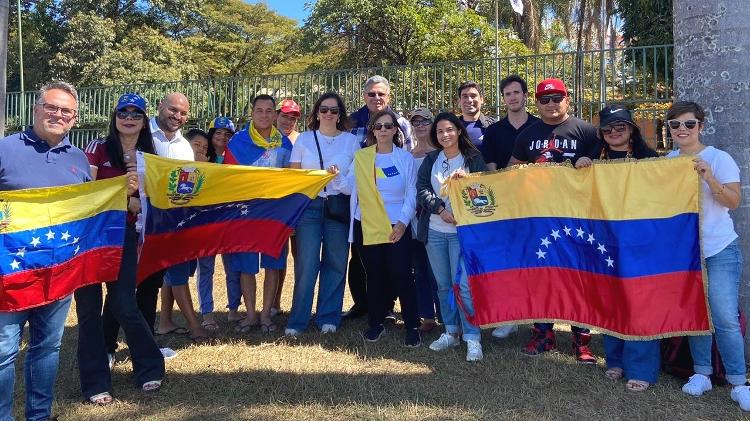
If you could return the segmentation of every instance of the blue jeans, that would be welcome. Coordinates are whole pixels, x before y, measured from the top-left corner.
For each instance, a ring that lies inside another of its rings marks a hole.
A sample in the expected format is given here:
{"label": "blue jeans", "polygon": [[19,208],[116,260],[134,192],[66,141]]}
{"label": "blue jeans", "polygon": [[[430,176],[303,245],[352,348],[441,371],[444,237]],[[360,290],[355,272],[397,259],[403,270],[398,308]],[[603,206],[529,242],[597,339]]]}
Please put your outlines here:
{"label": "blue jeans", "polygon": [[[206,256],[208,257],[199,258],[197,271],[200,312],[204,315],[214,312],[213,289],[213,277],[215,270],[215,256]],[[229,271],[228,260],[225,255],[221,255],[222,261],[225,270],[228,301],[227,308],[234,311],[238,309],[241,300],[240,277],[239,272]]]}
{"label": "blue jeans", "polygon": [[69,312],[72,294],[60,300],[27,310],[16,312],[0,312],[0,420],[4,421],[13,419],[13,400],[15,376],[15,362],[25,324],[29,322],[29,344],[24,363],[24,376],[26,401],[25,414],[27,420],[45,420],[50,417],[55,383],[58,368],[60,347],[66,319]]}
{"label": "blue jeans", "polygon": [[296,228],[297,254],[295,261],[295,282],[292,306],[289,317],[287,328],[301,331],[307,328],[310,320],[315,284],[320,274],[320,281],[316,311],[316,323],[319,327],[325,324],[340,325],[347,264],[347,258],[349,253],[348,228],[346,224],[323,217],[324,200],[316,197],[303,213]]}
{"label": "blue jeans", "polygon": [[645,381],[652,384],[656,382],[659,374],[661,360],[660,351],[660,340],[624,340],[608,335],[603,335],[603,343],[605,351],[606,364],[608,368],[622,368],[625,379],[632,380],[638,380]]}
{"label": "blue jeans", "polygon": [[468,284],[467,274],[461,254],[457,233],[443,233],[430,229],[428,233],[428,240],[426,244],[426,248],[429,259],[437,284],[441,315],[447,334],[458,334],[461,330],[465,341],[472,340],[479,341],[481,337],[480,329],[469,322],[464,312],[460,310],[453,295],[453,286],[456,275],[460,269],[459,290],[465,311],[470,314],[474,313],[472,300]]}
{"label": "blue jeans", "polygon": [[[740,330],[739,317],[739,288],[741,276],[742,260],[741,253],[737,239],[717,254],[705,259],[705,264],[708,281],[708,296],[718,349],[726,372],[727,381],[733,385],[743,385],[746,381],[746,369],[744,353],[744,341]],[[712,335],[707,335],[689,337],[689,344],[694,363],[694,372],[708,376],[713,373],[711,361]]]}
{"label": "blue jeans", "polygon": [[435,319],[437,314],[439,320],[441,320],[439,299],[437,293],[437,284],[430,265],[425,246],[421,241],[411,239],[412,264],[416,288],[418,312],[419,318],[430,319]]}

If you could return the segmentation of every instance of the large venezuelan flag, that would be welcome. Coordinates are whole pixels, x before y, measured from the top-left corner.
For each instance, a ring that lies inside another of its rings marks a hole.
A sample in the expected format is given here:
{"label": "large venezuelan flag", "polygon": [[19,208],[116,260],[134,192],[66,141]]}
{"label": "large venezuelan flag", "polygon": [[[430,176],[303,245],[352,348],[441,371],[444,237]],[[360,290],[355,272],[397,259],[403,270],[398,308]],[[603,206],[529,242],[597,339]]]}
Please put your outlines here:
{"label": "large venezuelan flag", "polygon": [[472,322],[485,327],[501,325],[508,322],[557,321],[595,328],[622,338],[655,338],[685,334],[707,334],[711,329],[702,271],[699,231],[700,189],[690,158],[594,164],[591,168],[577,170],[567,166],[531,166],[458,180],[449,186],[475,311]]}
{"label": "large venezuelan flag", "polygon": [[144,224],[143,239],[138,268],[138,279],[142,280],[158,270],[201,257],[234,252],[260,252],[274,256],[279,256],[302,213],[333,176],[321,170],[298,170],[242,166],[183,161],[139,153],[138,161]]}
{"label": "large venezuelan flag", "polygon": [[0,192],[0,311],[18,311],[46,304],[66,296],[81,286],[116,279],[119,271],[126,223],[126,184],[124,176],[94,182],[68,186]]}

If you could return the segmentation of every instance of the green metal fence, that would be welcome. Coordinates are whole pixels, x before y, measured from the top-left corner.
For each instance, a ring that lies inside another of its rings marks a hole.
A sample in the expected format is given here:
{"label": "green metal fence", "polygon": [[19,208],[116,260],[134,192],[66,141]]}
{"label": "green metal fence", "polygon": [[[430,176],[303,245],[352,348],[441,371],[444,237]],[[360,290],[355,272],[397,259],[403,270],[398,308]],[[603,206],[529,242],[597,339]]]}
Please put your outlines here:
{"label": "green metal fence", "polygon": [[[535,84],[548,76],[564,79],[572,94],[577,115],[590,120],[605,103],[616,102],[637,110],[636,116],[645,124],[644,131],[648,140],[661,148],[667,147],[661,116],[672,97],[671,76],[672,45],[542,54],[416,65],[394,66],[235,78],[81,88],[78,124],[70,136],[78,146],[106,131],[109,115],[119,95],[125,92],[138,92],[152,104],[152,113],[160,99],[170,92],[179,91],[188,96],[191,106],[189,126],[205,127],[215,116],[228,116],[239,122],[246,122],[251,101],[258,94],[266,93],[278,98],[293,98],[301,105],[304,114],[310,110],[317,97],[324,92],[335,91],[343,97],[350,112],[362,105],[362,85],[369,76],[379,74],[388,78],[392,85],[392,105],[398,112],[405,113],[418,106],[426,106],[435,111],[456,109],[456,88],[464,80],[474,80],[483,87],[485,95],[485,112],[494,115],[502,112],[502,104],[498,89],[499,79],[513,73],[519,74],[527,80],[532,94]],[[6,101],[6,132],[11,133],[31,124],[35,92],[9,92]],[[530,104],[529,111],[534,112],[534,107]]]}

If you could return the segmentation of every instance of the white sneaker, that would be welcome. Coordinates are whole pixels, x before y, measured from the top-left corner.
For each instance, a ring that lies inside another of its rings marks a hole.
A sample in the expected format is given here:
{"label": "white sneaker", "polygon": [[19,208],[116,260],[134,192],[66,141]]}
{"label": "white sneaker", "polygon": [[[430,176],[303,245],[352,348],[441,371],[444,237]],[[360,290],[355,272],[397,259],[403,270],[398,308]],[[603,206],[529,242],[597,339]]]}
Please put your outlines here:
{"label": "white sneaker", "polygon": [[707,376],[700,374],[695,374],[690,377],[688,382],[681,388],[683,392],[692,396],[700,396],[704,393],[711,390],[712,388],[711,380]]}
{"label": "white sneaker", "polygon": [[323,324],[321,327],[321,332],[324,334],[334,333],[337,331],[337,327],[335,325],[331,324]]}
{"label": "white sneaker", "polygon": [[481,343],[479,341],[471,340],[466,340],[467,348],[466,361],[472,362],[475,361],[479,361],[483,359],[483,355]]}
{"label": "white sneaker", "polygon": [[518,325],[506,325],[495,328],[492,332],[492,336],[495,338],[502,339],[508,338],[512,334],[518,331]]}
{"label": "white sneaker", "polygon": [[174,358],[177,356],[177,352],[170,348],[164,347],[166,348],[160,348],[160,350],[165,360],[169,360]]}
{"label": "white sneaker", "polygon": [[731,399],[738,403],[740,407],[744,411],[750,411],[750,387],[742,385],[738,386],[734,386],[732,389],[731,394]]}
{"label": "white sneaker", "polygon": [[108,360],[109,370],[112,371],[115,365],[116,360],[115,359],[115,354],[113,353],[108,353]]}
{"label": "white sneaker", "polygon": [[295,337],[299,336],[302,332],[296,329],[288,328],[286,328],[283,335],[291,337]]}
{"label": "white sneaker", "polygon": [[430,344],[429,349],[436,351],[442,351],[454,347],[458,346],[460,344],[460,340],[458,338],[444,332],[439,338]]}

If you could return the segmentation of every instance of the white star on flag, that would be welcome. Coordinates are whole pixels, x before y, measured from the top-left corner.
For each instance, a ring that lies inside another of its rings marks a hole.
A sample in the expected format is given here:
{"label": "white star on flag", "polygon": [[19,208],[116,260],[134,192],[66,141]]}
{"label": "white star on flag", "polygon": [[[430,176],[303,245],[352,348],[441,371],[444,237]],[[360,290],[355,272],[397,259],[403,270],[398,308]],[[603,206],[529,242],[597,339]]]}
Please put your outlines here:
{"label": "white star on flag", "polygon": [[604,245],[599,243],[597,249],[603,254],[607,251]]}
{"label": "white star on flag", "polygon": [[51,231],[51,228],[46,234],[47,240],[51,240],[55,238],[55,233]]}
{"label": "white star on flag", "polygon": [[79,245],[75,248],[74,253],[74,255],[78,253],[80,249],[80,245]]}
{"label": "white star on flag", "polygon": [[30,244],[34,247],[36,247],[41,243],[40,238],[41,237],[32,237],[32,240]]}
{"label": "white star on flag", "polygon": [[22,259],[25,255],[26,248],[24,247],[22,247],[17,251],[16,256],[22,257]]}
{"label": "white star on flag", "polygon": [[550,235],[556,240],[560,238],[559,230],[552,230],[551,234]]}
{"label": "white star on flag", "polygon": [[66,241],[71,237],[71,236],[68,231],[64,231],[61,236],[61,240]]}
{"label": "white star on flag", "polygon": [[583,229],[579,227],[580,228],[576,229],[577,233],[577,237],[583,238],[584,236],[584,231]]}
{"label": "white star on flag", "polygon": [[71,244],[74,244],[78,243],[79,239],[79,237],[74,237],[73,243]]}
{"label": "white star on flag", "polygon": [[184,221],[180,221],[177,225],[179,227],[181,227],[185,225],[186,221],[182,220]]}
{"label": "white star on flag", "polygon": [[546,247],[548,248],[551,243],[548,239],[549,238],[545,237],[541,239],[541,245]]}
{"label": "white star on flag", "polygon": [[195,218],[196,216],[196,214],[191,214],[188,218],[188,220],[191,220]]}
{"label": "white star on flag", "polygon": [[547,253],[540,250],[542,249],[538,249],[536,253],[538,257],[538,259],[544,259],[546,254]]}
{"label": "white star on flag", "polygon": [[243,209],[240,213],[242,214],[240,215],[247,215],[249,211],[247,209]]}
{"label": "white star on flag", "polygon": [[595,240],[594,236],[593,234],[589,234],[588,237],[587,241],[592,245]]}
{"label": "white star on flag", "polygon": [[610,267],[614,267],[613,262],[614,264],[614,260],[609,256],[604,260],[607,262],[607,266]]}
{"label": "white star on flag", "polygon": [[563,229],[563,230],[567,236],[570,236],[571,234],[572,229],[567,227],[568,226],[564,226]]}
{"label": "white star on flag", "polygon": [[18,270],[20,266],[20,263],[14,259],[11,263],[10,265],[13,270]]}

